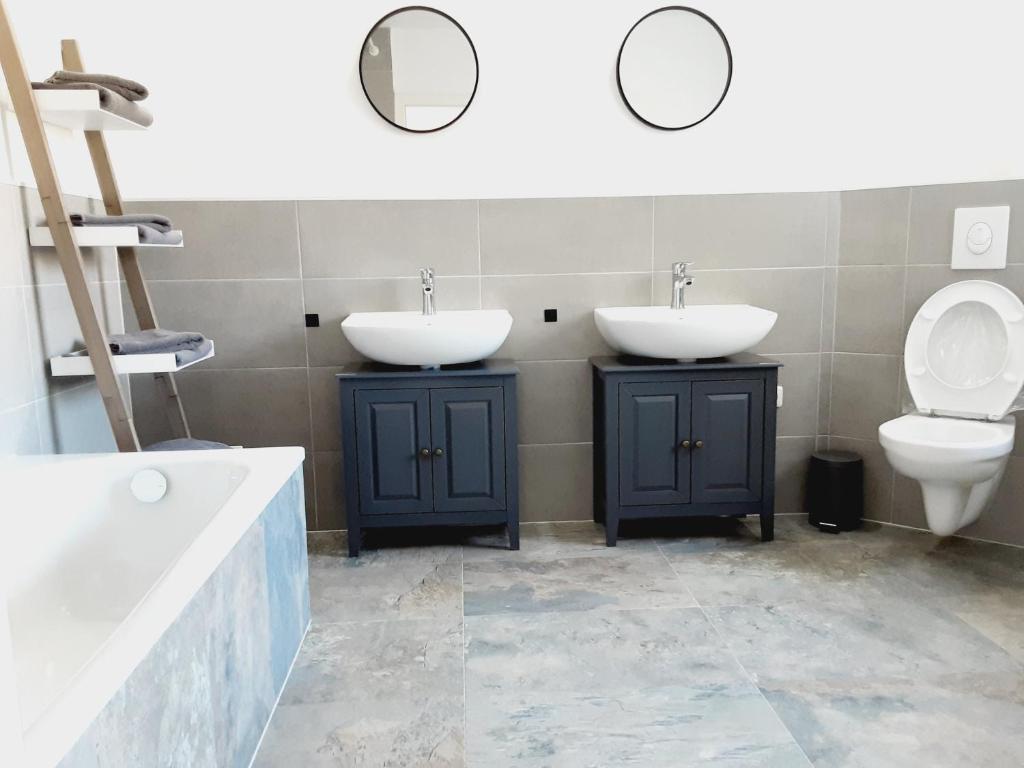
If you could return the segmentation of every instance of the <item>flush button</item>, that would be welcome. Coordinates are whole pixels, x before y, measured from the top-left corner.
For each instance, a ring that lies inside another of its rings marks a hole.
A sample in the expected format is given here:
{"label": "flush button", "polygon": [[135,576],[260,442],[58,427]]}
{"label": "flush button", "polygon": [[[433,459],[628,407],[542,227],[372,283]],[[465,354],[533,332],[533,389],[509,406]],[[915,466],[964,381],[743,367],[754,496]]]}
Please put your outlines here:
{"label": "flush button", "polygon": [[1006,267],[1010,210],[1010,206],[1000,206],[965,208],[957,208],[954,213],[951,265],[953,269],[1002,269]]}

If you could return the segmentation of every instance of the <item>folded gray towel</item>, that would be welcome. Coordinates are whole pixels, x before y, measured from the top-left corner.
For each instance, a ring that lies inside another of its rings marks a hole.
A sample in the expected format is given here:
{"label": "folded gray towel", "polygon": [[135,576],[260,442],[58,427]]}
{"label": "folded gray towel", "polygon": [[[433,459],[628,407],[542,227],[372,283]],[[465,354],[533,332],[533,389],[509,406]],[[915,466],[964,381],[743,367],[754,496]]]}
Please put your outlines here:
{"label": "folded gray towel", "polygon": [[140,243],[154,245],[180,245],[183,241],[183,235],[181,231],[172,230],[172,231],[163,232],[144,224],[137,224],[136,227],[138,231]]}
{"label": "folded gray towel", "polygon": [[168,217],[155,214],[98,215],[74,213],[69,216],[73,226],[130,226],[141,224],[161,232],[170,232],[173,228],[173,224]]}
{"label": "folded gray towel", "polygon": [[111,352],[116,355],[131,354],[147,354],[186,351],[196,351],[206,340],[203,335],[195,332],[183,332],[171,331],[157,328],[124,334],[112,334],[109,338]]}
{"label": "folded gray towel", "polygon": [[147,88],[136,81],[112,75],[58,70],[49,78],[45,82],[52,84],[66,85],[73,83],[90,83],[102,86],[132,102],[140,101],[148,97],[149,93]]}
{"label": "folded gray towel", "polygon": [[226,444],[218,442],[191,438],[178,438],[155,443],[142,449],[147,452],[158,451],[212,450],[221,449],[228,449],[231,447]]}
{"label": "folded gray towel", "polygon": [[39,90],[94,90],[98,92],[101,108],[145,127],[152,125],[153,121],[153,115],[135,102],[129,101],[117,93],[101,85],[94,83],[64,83],[32,82],[32,88]]}
{"label": "folded gray towel", "polygon": [[178,367],[193,363],[207,356],[213,350],[213,342],[207,338],[194,349],[187,349],[175,352],[176,362]]}

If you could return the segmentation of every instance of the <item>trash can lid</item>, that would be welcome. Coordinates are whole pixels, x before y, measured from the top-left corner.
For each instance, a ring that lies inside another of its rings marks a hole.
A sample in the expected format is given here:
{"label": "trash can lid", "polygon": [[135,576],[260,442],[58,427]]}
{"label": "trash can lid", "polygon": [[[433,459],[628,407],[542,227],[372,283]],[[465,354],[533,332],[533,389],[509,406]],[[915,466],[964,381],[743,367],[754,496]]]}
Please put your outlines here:
{"label": "trash can lid", "polygon": [[823,462],[835,464],[848,463],[858,463],[863,461],[862,457],[858,454],[852,451],[832,450],[822,450],[812,452],[812,459]]}

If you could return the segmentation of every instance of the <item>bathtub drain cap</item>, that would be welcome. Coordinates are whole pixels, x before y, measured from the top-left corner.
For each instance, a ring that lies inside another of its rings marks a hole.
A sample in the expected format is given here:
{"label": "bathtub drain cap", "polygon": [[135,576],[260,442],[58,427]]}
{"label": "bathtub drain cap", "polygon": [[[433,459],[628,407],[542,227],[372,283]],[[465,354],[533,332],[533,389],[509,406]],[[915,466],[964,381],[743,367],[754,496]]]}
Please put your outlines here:
{"label": "bathtub drain cap", "polygon": [[153,503],[159,501],[165,496],[167,489],[167,479],[162,473],[154,469],[144,469],[135,474],[131,481],[131,492],[137,500],[144,503]]}

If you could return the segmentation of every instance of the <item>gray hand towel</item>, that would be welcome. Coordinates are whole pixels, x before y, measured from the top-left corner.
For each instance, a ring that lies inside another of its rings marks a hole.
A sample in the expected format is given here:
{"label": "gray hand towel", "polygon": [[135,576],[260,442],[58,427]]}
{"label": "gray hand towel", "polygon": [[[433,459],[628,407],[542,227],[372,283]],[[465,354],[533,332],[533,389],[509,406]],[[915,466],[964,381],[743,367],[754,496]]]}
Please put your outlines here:
{"label": "gray hand towel", "polygon": [[38,90],[94,90],[98,92],[101,106],[104,110],[146,127],[153,124],[153,115],[135,102],[130,101],[104,86],[93,83],[76,83],[72,82],[64,83],[32,82],[32,88]]}
{"label": "gray hand towel", "polygon": [[207,341],[203,335],[195,332],[180,332],[165,330],[160,328],[124,334],[112,334],[109,338],[111,352],[116,355],[131,354],[148,354],[185,351],[198,349],[203,343]]}
{"label": "gray hand towel", "polygon": [[141,224],[161,232],[169,232],[174,228],[170,218],[156,214],[95,215],[89,214],[74,213],[69,216],[73,226],[132,226]]}
{"label": "gray hand towel", "polygon": [[208,355],[213,350],[213,343],[210,339],[205,339],[194,349],[187,349],[179,351],[175,353],[176,360],[178,367],[186,365],[197,361]]}
{"label": "gray hand towel", "polygon": [[140,83],[129,79],[111,75],[95,73],[86,73],[62,70],[58,70],[49,78],[45,82],[52,84],[67,85],[73,83],[92,83],[102,86],[132,102],[144,100],[149,94],[148,89]]}
{"label": "gray hand towel", "polygon": [[143,244],[156,245],[180,245],[183,241],[183,235],[181,231],[173,230],[166,232],[162,232],[147,225],[143,224],[137,224],[136,227],[138,231],[139,242]]}

